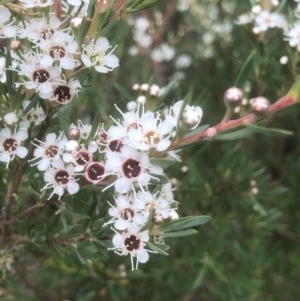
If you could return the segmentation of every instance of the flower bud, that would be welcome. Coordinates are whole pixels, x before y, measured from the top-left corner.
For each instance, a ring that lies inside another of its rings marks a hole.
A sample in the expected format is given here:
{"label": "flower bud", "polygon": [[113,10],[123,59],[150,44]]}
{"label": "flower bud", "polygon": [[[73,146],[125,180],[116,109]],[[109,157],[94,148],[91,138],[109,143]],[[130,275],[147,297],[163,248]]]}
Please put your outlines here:
{"label": "flower bud", "polygon": [[80,136],[80,131],[77,127],[73,127],[69,129],[69,137],[72,139],[78,139]]}
{"label": "flower bud", "polygon": [[224,96],[224,100],[225,104],[231,106],[235,107],[240,104],[243,98],[243,92],[241,89],[234,87],[232,87],[225,91]]}
{"label": "flower bud", "polygon": [[258,114],[262,114],[268,111],[268,109],[270,105],[270,103],[268,99],[262,96],[258,96],[258,97],[250,99],[250,104],[253,111]]}
{"label": "flower bud", "polygon": [[18,121],[18,117],[16,113],[15,112],[11,112],[4,115],[4,120],[5,124],[10,126],[11,125],[15,125]]}

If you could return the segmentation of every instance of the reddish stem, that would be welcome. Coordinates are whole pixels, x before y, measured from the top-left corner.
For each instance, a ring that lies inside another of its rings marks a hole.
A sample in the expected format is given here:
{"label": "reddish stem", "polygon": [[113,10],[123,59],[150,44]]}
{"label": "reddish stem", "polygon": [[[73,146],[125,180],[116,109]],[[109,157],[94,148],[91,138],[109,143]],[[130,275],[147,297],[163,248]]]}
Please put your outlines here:
{"label": "reddish stem", "polygon": [[[181,140],[178,144],[172,143],[168,150],[168,151],[185,146],[191,144],[196,141],[204,138],[211,137],[210,132],[211,134],[212,128],[215,134],[222,132],[242,126],[248,123],[254,123],[256,119],[256,115],[252,113],[238,119],[230,120],[226,122],[222,122],[214,126],[196,134],[185,138]],[[297,102],[297,98],[287,95],[276,102],[269,107],[267,114],[272,114],[283,109],[293,105]]]}

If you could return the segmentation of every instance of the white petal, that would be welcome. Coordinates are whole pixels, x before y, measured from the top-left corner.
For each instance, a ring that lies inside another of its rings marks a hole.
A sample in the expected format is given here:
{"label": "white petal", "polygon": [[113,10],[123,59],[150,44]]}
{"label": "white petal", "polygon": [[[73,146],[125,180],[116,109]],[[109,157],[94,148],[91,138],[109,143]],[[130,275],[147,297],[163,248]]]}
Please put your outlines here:
{"label": "white petal", "polygon": [[37,165],[37,169],[41,171],[43,171],[47,170],[50,164],[50,162],[48,158],[42,158],[44,159],[40,160],[39,164]]}
{"label": "white petal", "polygon": [[131,182],[126,179],[122,178],[120,178],[116,180],[114,185],[115,189],[117,192],[122,194],[127,193],[131,191]]}
{"label": "white petal", "polygon": [[16,139],[19,141],[23,141],[27,139],[28,138],[28,134],[26,130],[19,130],[16,134]]}
{"label": "white petal", "polygon": [[10,11],[5,7],[4,6],[0,6],[0,23],[4,23],[6,22],[10,19],[11,15]]}
{"label": "white petal", "polygon": [[171,145],[171,141],[169,140],[163,140],[159,142],[156,146],[157,151],[164,151]]}
{"label": "white petal", "polygon": [[116,234],[115,234],[112,240],[114,246],[118,248],[122,247],[124,240],[122,235],[118,233]]}
{"label": "white petal", "polygon": [[8,163],[10,160],[10,155],[7,153],[0,153],[0,161],[3,162]]}
{"label": "white petal", "polygon": [[27,157],[25,156],[29,153],[28,152],[27,148],[23,147],[24,146],[19,146],[16,151],[16,155],[20,158],[22,158]]}
{"label": "white petal", "polygon": [[115,55],[113,54],[111,54],[105,57],[105,65],[111,68],[115,68],[119,66],[119,58]]}
{"label": "white petal", "polygon": [[123,220],[117,220],[114,225],[114,227],[118,230],[125,230],[127,227],[128,223]]}
{"label": "white petal", "polygon": [[84,54],[82,54],[81,57],[81,59],[84,65],[88,67],[92,66],[92,64],[88,56]]}
{"label": "white petal", "polygon": [[108,38],[102,37],[101,37],[97,39],[95,43],[95,45],[97,48],[99,50],[104,52],[110,47],[109,42],[107,39]]}
{"label": "white petal", "polygon": [[149,255],[147,251],[143,249],[139,250],[137,252],[137,261],[141,263],[146,263],[149,259]]}
{"label": "white petal", "polygon": [[72,195],[77,193],[78,192],[80,187],[78,183],[74,181],[70,181],[67,186],[67,191],[70,192],[68,193]]}

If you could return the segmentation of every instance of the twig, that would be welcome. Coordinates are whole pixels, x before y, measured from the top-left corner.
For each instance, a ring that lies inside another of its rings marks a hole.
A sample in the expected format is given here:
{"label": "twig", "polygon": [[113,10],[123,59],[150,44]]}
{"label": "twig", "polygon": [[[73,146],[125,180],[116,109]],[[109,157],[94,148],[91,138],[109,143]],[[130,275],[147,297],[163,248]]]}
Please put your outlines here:
{"label": "twig", "polygon": [[[11,210],[13,199],[16,194],[22,179],[26,170],[29,165],[29,161],[32,157],[34,152],[35,147],[33,145],[27,155],[23,160],[21,160],[19,164],[12,180],[11,185],[7,192],[2,209],[3,229],[3,239],[8,241],[10,234],[10,229],[8,221],[10,220]],[[41,127],[39,132],[37,135],[36,139],[41,140],[44,136],[50,124],[51,118],[51,114],[49,113],[46,118],[44,123]]]}
{"label": "twig", "polygon": [[[171,145],[167,151],[168,151],[188,145],[194,142],[211,136],[209,134],[212,128],[216,134],[242,126],[250,123],[254,123],[256,120],[256,115],[252,113],[238,119],[230,120],[226,122],[222,122],[210,128],[191,136],[187,137],[183,139],[177,144],[173,143]],[[297,98],[288,95],[280,99],[269,107],[267,114],[268,116],[297,103]]]}

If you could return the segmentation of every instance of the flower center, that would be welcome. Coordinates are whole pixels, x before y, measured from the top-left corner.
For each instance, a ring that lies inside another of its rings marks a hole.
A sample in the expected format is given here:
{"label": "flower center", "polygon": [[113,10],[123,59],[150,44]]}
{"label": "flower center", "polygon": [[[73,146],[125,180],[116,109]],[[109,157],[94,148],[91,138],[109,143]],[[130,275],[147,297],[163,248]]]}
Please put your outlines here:
{"label": "flower center", "polygon": [[50,146],[45,150],[45,154],[47,157],[54,158],[58,153],[58,146],[56,145],[52,145]]}
{"label": "flower center", "polygon": [[97,51],[98,50],[93,50],[95,51],[92,51],[90,55],[90,59],[93,65],[102,65],[104,64],[105,54],[105,53]]}
{"label": "flower center", "polygon": [[64,57],[66,52],[65,53],[65,48],[60,46],[55,46],[51,47],[49,51],[49,55],[56,60],[60,60],[59,59]]}
{"label": "flower center", "polygon": [[124,241],[126,249],[131,252],[131,251],[138,250],[140,246],[140,242],[141,242],[139,238],[138,237],[134,235],[130,235],[130,237],[126,238]]}
{"label": "flower center", "polygon": [[3,146],[5,150],[5,151],[12,152],[16,151],[18,144],[16,140],[12,138],[9,138],[4,141]]}
{"label": "flower center", "polygon": [[77,153],[75,157],[75,160],[78,165],[83,166],[87,164],[91,159],[91,154],[89,152],[85,151],[81,151]]}
{"label": "flower center", "polygon": [[55,181],[60,185],[65,185],[69,182],[70,176],[68,172],[64,170],[61,170],[57,171],[54,177]]}
{"label": "flower center", "polygon": [[43,83],[47,81],[50,77],[50,75],[48,71],[44,69],[40,69],[33,72],[33,80],[34,82]]}
{"label": "flower center", "polygon": [[120,213],[120,217],[124,220],[130,220],[132,219],[134,215],[134,211],[130,208],[127,208],[123,209]]}
{"label": "flower center", "polygon": [[110,142],[108,146],[109,149],[114,152],[120,152],[121,148],[122,148],[123,144],[120,140],[114,140]]}
{"label": "flower center", "polygon": [[41,38],[45,40],[48,39],[50,39],[54,33],[54,30],[50,28],[47,28],[43,29],[40,33]]}
{"label": "flower center", "polygon": [[126,160],[122,167],[123,171],[125,176],[129,178],[133,178],[137,177],[141,173],[141,169],[140,162],[134,159],[130,159]]}
{"label": "flower center", "polygon": [[148,131],[150,132],[146,132],[148,133],[144,135],[146,136],[144,136],[148,143],[150,144],[155,143],[153,144],[158,144],[160,142],[160,138],[157,135],[155,131]]}
{"label": "flower center", "polygon": [[68,103],[70,100],[72,96],[70,92],[70,88],[67,86],[58,86],[54,91],[54,96],[56,101],[60,103]]}
{"label": "flower center", "polygon": [[86,177],[88,181],[93,182],[98,182],[102,180],[103,178],[104,172],[105,174],[105,169],[103,165],[97,162],[92,162],[86,169]]}

